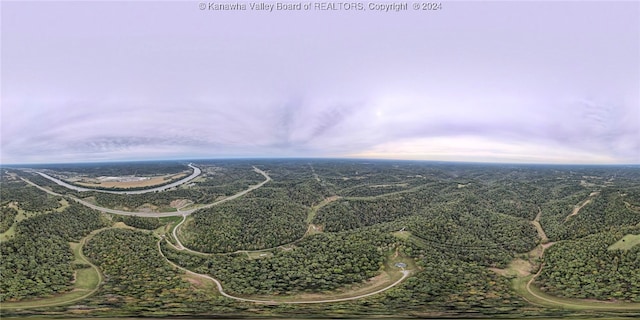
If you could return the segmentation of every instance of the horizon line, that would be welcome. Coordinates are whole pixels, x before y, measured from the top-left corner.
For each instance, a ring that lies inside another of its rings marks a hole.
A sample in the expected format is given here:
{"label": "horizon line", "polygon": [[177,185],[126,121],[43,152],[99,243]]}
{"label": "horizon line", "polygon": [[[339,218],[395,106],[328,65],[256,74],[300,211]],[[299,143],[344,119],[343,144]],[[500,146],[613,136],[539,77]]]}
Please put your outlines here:
{"label": "horizon line", "polygon": [[236,157],[223,157],[173,158],[139,159],[130,159],[120,160],[116,159],[108,160],[94,160],[71,162],[42,162],[20,163],[0,163],[0,168],[5,167],[27,166],[34,165],[40,166],[45,165],[92,164],[117,163],[154,162],[182,162],[216,160],[318,160],[378,161],[388,161],[421,163],[454,164],[499,165],[531,165],[554,166],[625,166],[640,167],[640,163],[572,163],[568,162],[564,163],[554,162],[527,162],[475,161],[453,160],[406,159],[390,158],[369,158],[347,157],[306,157],[304,156],[290,157],[283,156],[279,157],[257,156],[249,156],[245,157],[240,156]]}

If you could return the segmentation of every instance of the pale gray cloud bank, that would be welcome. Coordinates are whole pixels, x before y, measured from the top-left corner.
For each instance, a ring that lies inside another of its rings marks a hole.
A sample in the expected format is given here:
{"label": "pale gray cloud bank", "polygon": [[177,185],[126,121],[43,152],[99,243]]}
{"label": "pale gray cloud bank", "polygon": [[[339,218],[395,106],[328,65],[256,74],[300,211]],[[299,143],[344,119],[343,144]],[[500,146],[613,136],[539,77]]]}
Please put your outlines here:
{"label": "pale gray cloud bank", "polygon": [[1,163],[94,161],[141,159],[229,157],[357,157],[473,161],[576,163],[640,163],[640,2],[447,2],[436,12],[407,11],[383,13],[370,11],[239,12],[199,10],[197,2],[9,2],[1,2],[2,28]]}

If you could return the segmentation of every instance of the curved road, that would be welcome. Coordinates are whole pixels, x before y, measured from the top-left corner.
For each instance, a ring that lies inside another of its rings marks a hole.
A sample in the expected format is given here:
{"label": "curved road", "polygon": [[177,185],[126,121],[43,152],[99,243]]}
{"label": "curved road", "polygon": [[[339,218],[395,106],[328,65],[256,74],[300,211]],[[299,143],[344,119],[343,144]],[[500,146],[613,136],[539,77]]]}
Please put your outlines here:
{"label": "curved road", "polygon": [[179,250],[183,250],[187,249],[187,251],[191,251],[182,245],[182,244],[177,236],[177,230],[186,220],[186,215],[183,215],[183,217],[182,221],[175,226],[172,231],[173,237],[176,241],[176,248]]}
{"label": "curved road", "polygon": [[159,191],[157,192],[163,191],[168,189],[185,183],[195,178],[201,174],[201,169],[194,166],[190,163],[188,166],[195,170],[190,176],[169,184],[154,188],[141,190],[125,191],[114,191],[86,188],[72,185],[56,178],[41,172],[35,172],[38,174],[66,188],[81,192],[91,191],[114,194],[141,194]]}
{"label": "curved road", "polygon": [[[20,178],[25,182],[52,195],[66,197],[93,209],[110,213],[122,215],[132,215],[150,217],[183,216],[182,221],[173,229],[173,235],[177,242],[177,249],[189,250],[181,244],[176,235],[176,231],[181,224],[186,220],[186,216],[198,210],[208,208],[240,197],[251,191],[261,187],[272,179],[263,171],[253,166],[254,171],[261,174],[265,177],[264,181],[226,198],[200,207],[184,211],[161,213],[145,213],[124,211],[100,207],[74,197],[61,195],[38,185],[26,179]],[[220,294],[228,298],[240,301],[247,302],[271,304],[309,304],[330,303],[354,300],[371,296],[388,290],[396,286],[410,275],[411,271],[402,269],[402,277],[388,286],[370,293],[360,295],[351,297],[321,300],[301,301],[284,301],[264,300],[243,298],[231,295],[225,292],[220,282],[216,279],[210,276],[193,272],[174,263],[167,258],[162,251],[160,245],[161,239],[158,243],[158,249],[163,258],[171,265],[189,274],[208,279],[215,283]],[[40,174],[46,177],[43,173]]]}
{"label": "curved road", "polygon": [[[575,308],[583,310],[593,309],[612,310],[636,310],[640,309],[640,303],[616,302],[600,301],[588,299],[560,298],[544,293],[540,294],[531,289],[535,280],[541,273],[544,266],[544,261],[536,274],[532,276],[526,284],[525,288],[529,294],[539,299],[556,306]],[[542,250],[541,257],[544,253],[544,250],[548,247],[542,246]],[[529,301],[535,304],[535,302]]]}
{"label": "curved road", "polygon": [[[538,276],[542,273],[545,264],[543,260],[537,273],[532,276],[526,283],[525,288],[528,293],[534,297],[547,303],[557,306],[576,308],[583,310],[591,309],[616,310],[640,309],[640,304],[636,303],[629,303],[621,302],[614,303],[610,302],[584,299],[560,298],[544,293],[539,294],[532,290],[533,283]],[[549,241],[539,221],[541,214],[540,207],[536,218],[532,222],[536,227],[542,240]],[[540,245],[542,249],[540,254],[540,258],[543,257],[546,249],[556,242],[548,242]],[[534,304],[539,304],[529,300],[523,296],[524,299]],[[583,206],[590,201],[590,199],[583,202]]]}
{"label": "curved road", "polygon": [[370,293],[360,295],[351,297],[321,300],[299,301],[286,301],[264,300],[244,298],[231,295],[225,292],[219,280],[207,275],[197,273],[189,270],[174,263],[167,258],[162,251],[160,245],[162,239],[157,242],[159,252],[166,261],[173,266],[189,274],[208,279],[215,283],[220,294],[225,297],[239,301],[256,303],[273,304],[310,304],[331,303],[355,300],[371,296],[388,290],[396,286],[412,273],[411,271],[402,269],[403,276],[393,283],[388,286]]}
{"label": "curved road", "polygon": [[[97,292],[103,280],[103,276],[99,268],[86,257],[83,252],[83,248],[87,241],[96,234],[108,228],[104,228],[95,230],[81,240],[79,244],[79,248],[77,249],[82,260],[93,268],[98,276],[98,280],[94,288],[90,290],[88,289],[80,289],[76,288],[62,295],[68,294],[82,290],[88,291],[87,293],[81,296],[66,300],[55,302],[47,302],[45,301],[59,298],[60,296],[52,298],[45,298],[41,300],[37,300],[12,302],[3,302],[1,309],[24,309],[46,307],[66,305],[89,297]],[[35,303],[43,301],[45,303],[35,305]]]}
{"label": "curved road", "polygon": [[221,203],[235,199],[244,195],[249,192],[261,187],[268,182],[272,180],[265,172],[253,166],[254,171],[261,174],[265,177],[265,181],[250,187],[233,195],[212,203],[200,207],[182,211],[170,212],[149,213],[126,211],[106,208],[92,204],[84,200],[69,196],[62,195],[42,187],[26,179],[22,178],[22,180],[33,186],[50,194],[57,196],[66,197],[81,204],[93,209],[109,213],[121,215],[126,215],[146,217],[158,217],[181,216],[189,215],[198,210],[212,207]]}

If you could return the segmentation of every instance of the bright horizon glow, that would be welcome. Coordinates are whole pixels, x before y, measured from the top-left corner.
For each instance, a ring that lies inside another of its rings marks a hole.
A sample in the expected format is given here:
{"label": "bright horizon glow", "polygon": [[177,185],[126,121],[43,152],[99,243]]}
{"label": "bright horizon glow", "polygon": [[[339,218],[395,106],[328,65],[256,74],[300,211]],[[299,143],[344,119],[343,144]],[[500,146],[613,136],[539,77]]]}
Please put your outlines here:
{"label": "bright horizon glow", "polygon": [[608,2],[604,11],[600,2],[545,2],[544,6],[531,2],[445,2],[439,12],[264,12],[228,12],[199,10],[197,2],[43,2],[3,1],[1,15],[0,164],[21,164],[193,159],[262,158],[352,158],[469,162],[555,164],[640,164],[640,2]]}

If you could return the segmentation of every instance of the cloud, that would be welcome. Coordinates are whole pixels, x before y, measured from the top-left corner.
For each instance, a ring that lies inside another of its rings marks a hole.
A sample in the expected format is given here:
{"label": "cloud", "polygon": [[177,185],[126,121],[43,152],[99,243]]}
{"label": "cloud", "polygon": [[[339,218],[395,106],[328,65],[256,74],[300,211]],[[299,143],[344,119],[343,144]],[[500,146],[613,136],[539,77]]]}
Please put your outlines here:
{"label": "cloud", "polygon": [[415,12],[382,15],[371,13],[324,13],[263,15],[249,12],[204,14],[190,3],[40,3],[36,6],[12,1],[3,6],[3,50],[0,161],[6,163],[209,157],[321,157],[360,156],[478,161],[640,163],[640,31],[627,26],[638,24],[639,3],[615,3],[604,13],[597,3],[554,3],[554,11],[532,3],[448,3],[447,9],[428,17]]}

